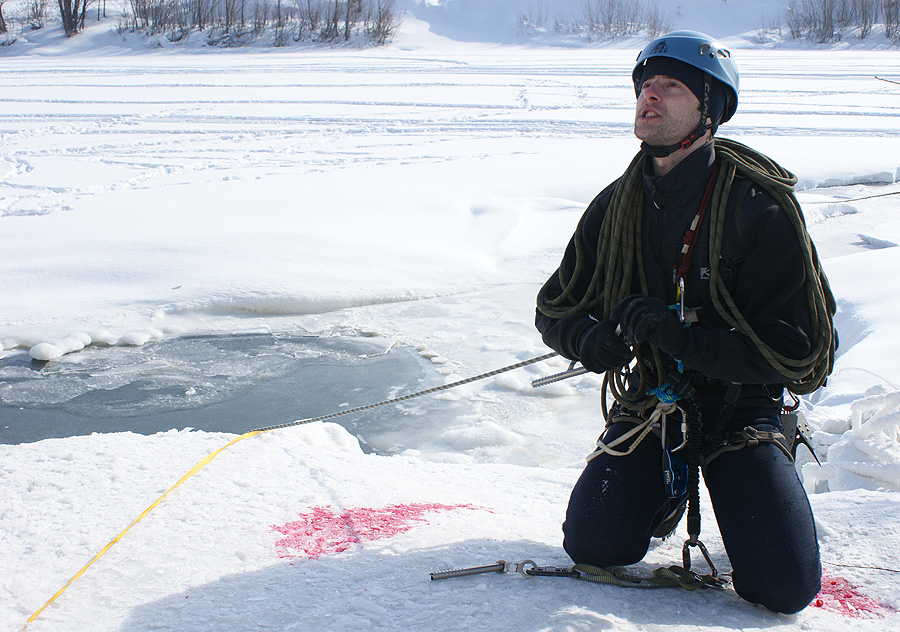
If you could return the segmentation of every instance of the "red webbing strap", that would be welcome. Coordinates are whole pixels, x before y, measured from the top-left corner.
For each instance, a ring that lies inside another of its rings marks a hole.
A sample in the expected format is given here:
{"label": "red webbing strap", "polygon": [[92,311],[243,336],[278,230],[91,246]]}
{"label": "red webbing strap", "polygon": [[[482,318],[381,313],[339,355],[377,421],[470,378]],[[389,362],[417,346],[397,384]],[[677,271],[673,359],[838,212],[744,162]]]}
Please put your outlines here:
{"label": "red webbing strap", "polygon": [[699,209],[694,219],[691,224],[686,230],[682,238],[683,247],[681,261],[674,266],[674,281],[677,288],[681,279],[685,277],[690,268],[692,256],[698,234],[704,217],[711,204],[711,200],[715,182],[717,178],[719,167],[718,162],[714,168],[706,187]]}

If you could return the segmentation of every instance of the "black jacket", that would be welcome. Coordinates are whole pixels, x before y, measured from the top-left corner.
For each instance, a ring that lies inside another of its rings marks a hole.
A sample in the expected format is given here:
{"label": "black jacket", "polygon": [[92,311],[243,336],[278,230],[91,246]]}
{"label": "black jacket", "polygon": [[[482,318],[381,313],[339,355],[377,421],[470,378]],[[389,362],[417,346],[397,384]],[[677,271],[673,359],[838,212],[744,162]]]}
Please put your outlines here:
{"label": "black jacket", "polygon": [[[758,187],[738,176],[734,182],[726,211],[726,231],[719,271],[740,310],[759,337],[775,350],[791,358],[803,359],[810,353],[811,328],[805,284],[805,271],[799,241],[788,217],[774,199]],[[719,404],[729,381],[744,384],[739,406],[780,406],[783,377],[768,363],[747,337],[731,330],[712,305],[709,287],[709,216],[707,212],[698,234],[689,272],[685,277],[686,306],[698,309],[699,321],[690,327],[686,345],[679,358],[690,372],[702,406]],[[655,177],[649,157],[644,166],[644,204],[642,222],[643,261],[650,295],[671,304],[676,301],[673,266],[680,257],[682,238],[698,210],[716,158],[712,142],[688,156],[665,176]],[[558,320],[537,312],[536,325],[547,345],[568,359],[577,361],[581,338],[593,324],[591,317],[602,319],[607,315],[579,313]],[[597,196],[586,210],[582,228],[583,252],[595,268],[600,225],[614,191],[613,185]],[[575,264],[575,246],[571,240],[560,265],[568,278]],[[551,278],[551,296],[560,293],[557,272]],[[586,288],[578,287],[576,293],[583,293]],[[632,292],[642,293],[637,285]]]}

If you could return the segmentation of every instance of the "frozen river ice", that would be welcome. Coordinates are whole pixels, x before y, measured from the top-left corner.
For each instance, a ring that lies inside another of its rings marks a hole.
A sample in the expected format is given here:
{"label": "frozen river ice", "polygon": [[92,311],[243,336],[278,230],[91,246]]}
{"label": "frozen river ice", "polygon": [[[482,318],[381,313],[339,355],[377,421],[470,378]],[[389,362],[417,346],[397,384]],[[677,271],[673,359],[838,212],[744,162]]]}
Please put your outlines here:
{"label": "frozen river ice", "polygon": [[[374,403],[416,390],[426,375],[426,365],[419,353],[380,338],[261,333],[188,336],[160,340],[141,347],[94,347],[51,363],[32,360],[25,352],[6,358],[0,367],[0,442],[10,444],[101,432],[131,431],[143,434],[187,428],[236,433],[342,411],[347,408]],[[382,408],[336,419],[375,450],[387,450],[391,447],[383,435],[387,417],[397,418],[396,411]]]}

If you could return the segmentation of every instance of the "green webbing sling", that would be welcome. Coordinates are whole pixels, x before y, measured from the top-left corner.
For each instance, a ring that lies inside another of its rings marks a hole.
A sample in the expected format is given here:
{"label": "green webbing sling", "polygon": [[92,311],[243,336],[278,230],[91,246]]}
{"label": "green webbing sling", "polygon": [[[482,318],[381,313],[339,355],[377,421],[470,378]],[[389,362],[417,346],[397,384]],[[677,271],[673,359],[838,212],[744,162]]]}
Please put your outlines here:
{"label": "green webbing sling", "polygon": [[723,589],[727,582],[712,575],[700,575],[679,566],[660,567],[654,570],[652,576],[643,577],[586,564],[576,564],[572,569],[580,573],[577,578],[582,580],[624,587],[655,588],[678,587],[691,591],[700,588],[714,588]]}

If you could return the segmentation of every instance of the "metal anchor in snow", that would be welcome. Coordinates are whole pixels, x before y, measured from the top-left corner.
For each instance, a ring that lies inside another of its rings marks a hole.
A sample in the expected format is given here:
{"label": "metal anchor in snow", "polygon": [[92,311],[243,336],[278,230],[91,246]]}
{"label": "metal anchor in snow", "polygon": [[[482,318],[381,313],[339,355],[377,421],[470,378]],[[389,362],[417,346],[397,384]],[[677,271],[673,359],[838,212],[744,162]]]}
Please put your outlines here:
{"label": "metal anchor in snow", "polygon": [[585,367],[574,368],[576,363],[572,362],[567,370],[562,372],[536,379],[531,382],[532,387],[536,388],[565,379],[588,373],[588,371]]}
{"label": "metal anchor in snow", "polygon": [[522,562],[516,563],[509,563],[504,560],[498,560],[496,564],[430,573],[430,580],[439,580],[493,572],[498,573],[517,572],[527,578],[538,576],[554,576],[579,577],[580,573],[571,567],[539,566],[532,560],[527,559]]}

